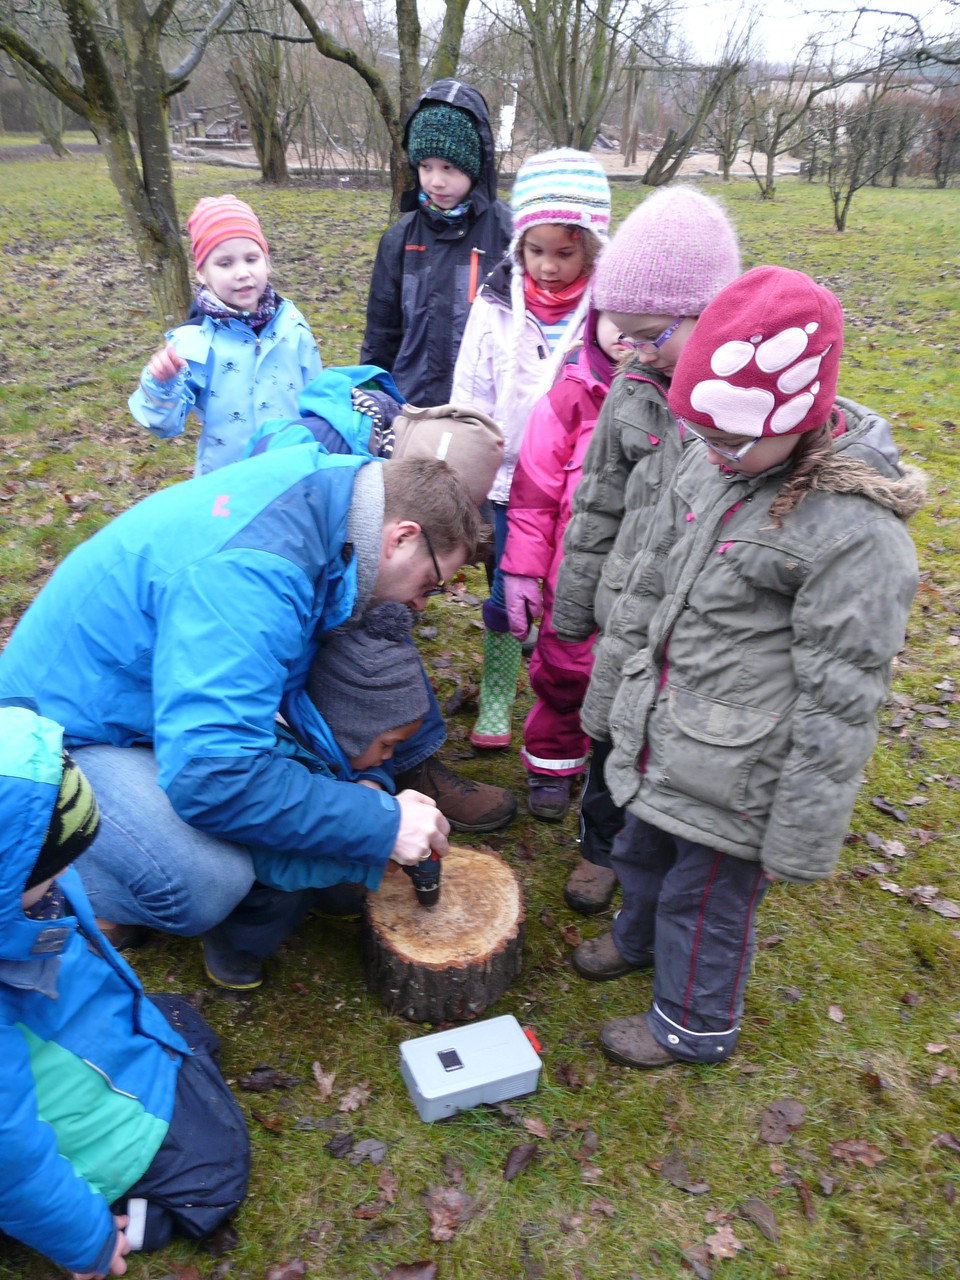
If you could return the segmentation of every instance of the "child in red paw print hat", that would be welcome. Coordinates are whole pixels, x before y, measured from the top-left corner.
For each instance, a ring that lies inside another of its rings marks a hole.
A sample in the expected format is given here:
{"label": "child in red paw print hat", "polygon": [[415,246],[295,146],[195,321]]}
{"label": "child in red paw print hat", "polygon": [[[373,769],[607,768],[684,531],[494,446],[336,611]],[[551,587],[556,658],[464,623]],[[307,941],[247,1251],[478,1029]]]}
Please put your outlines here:
{"label": "child in red paw print hat", "polygon": [[640,967],[654,967],[652,1000],[647,1011],[607,1022],[599,1032],[603,1050],[614,1062],[640,1068],[723,1061],[735,1049],[754,948],[756,912],[774,881],[809,883],[832,873],[877,731],[877,712],[886,695],[917,580],[916,558],[905,520],[925,501],[923,474],[900,464],[890,427],[879,415],[836,394],[842,335],[842,310],[834,295],[801,273],[765,265],[725,287],[704,309],[678,360],[667,398],[681,429],[703,442],[687,448],[630,571],[618,615],[609,622],[630,652],[610,715],[612,748],[604,771],[612,799],[628,813],[612,855],[624,901],[602,948],[592,939],[574,952],[573,966],[587,978],[610,978]]}

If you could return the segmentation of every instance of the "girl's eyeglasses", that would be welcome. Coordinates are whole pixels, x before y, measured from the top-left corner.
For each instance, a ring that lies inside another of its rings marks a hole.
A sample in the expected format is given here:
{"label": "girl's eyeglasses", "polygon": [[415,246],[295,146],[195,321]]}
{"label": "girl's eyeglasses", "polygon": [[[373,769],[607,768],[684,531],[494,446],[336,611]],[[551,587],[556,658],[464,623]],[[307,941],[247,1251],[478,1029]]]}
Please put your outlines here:
{"label": "girl's eyeglasses", "polygon": [[656,354],[675,332],[684,318],[679,316],[674,322],[653,339],[633,339],[622,333],[618,334],[617,343],[635,351],[650,354]]}
{"label": "girl's eyeglasses", "polygon": [[716,441],[705,436],[685,419],[681,418],[679,420],[685,429],[717,455],[729,461],[740,462],[759,442],[760,436],[750,440],[738,449],[729,449],[719,445]]}
{"label": "girl's eyeglasses", "polygon": [[428,597],[442,595],[445,589],[445,583],[428,533],[426,529],[422,527],[420,531],[425,540],[437,579],[436,585],[425,592],[424,595]]}

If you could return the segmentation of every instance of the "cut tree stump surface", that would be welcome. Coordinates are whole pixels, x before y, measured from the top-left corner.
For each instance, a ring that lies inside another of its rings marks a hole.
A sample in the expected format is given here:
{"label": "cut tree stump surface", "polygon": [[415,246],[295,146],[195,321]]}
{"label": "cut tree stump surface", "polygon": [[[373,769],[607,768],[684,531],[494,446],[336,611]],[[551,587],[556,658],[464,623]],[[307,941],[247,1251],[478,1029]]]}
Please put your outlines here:
{"label": "cut tree stump surface", "polygon": [[453,846],[443,860],[440,899],[434,908],[420,907],[409,878],[402,874],[384,877],[378,892],[367,896],[364,931],[364,961],[369,988],[379,994],[388,1009],[416,1021],[436,1022],[469,1020],[476,1017],[501,996],[520,971],[524,918],[522,887],[513,870],[494,853]]}

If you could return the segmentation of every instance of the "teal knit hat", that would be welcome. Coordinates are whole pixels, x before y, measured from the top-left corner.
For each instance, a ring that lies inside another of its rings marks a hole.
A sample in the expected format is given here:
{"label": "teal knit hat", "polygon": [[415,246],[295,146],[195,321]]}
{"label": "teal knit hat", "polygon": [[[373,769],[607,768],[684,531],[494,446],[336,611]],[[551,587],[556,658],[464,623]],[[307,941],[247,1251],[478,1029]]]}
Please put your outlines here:
{"label": "teal knit hat", "polygon": [[471,116],[461,109],[442,103],[431,103],[418,110],[411,120],[408,129],[407,154],[412,165],[416,167],[426,158],[438,158],[456,167],[475,183],[480,176],[482,165],[482,148],[479,134]]}

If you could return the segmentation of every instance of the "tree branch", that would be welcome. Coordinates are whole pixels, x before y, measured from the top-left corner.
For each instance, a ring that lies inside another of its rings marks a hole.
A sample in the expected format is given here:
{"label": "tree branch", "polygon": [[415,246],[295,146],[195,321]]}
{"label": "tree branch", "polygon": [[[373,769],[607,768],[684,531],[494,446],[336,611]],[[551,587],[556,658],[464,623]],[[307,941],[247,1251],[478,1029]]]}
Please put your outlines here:
{"label": "tree branch", "polygon": [[92,117],[89,104],[84,97],[81,90],[63,75],[59,68],[25,40],[12,28],[0,22],[0,47],[19,63],[39,85],[53,94],[75,113],[90,121]]}
{"label": "tree branch", "polygon": [[[176,67],[167,74],[168,92],[173,93],[178,91],[200,61],[211,37],[215,34],[231,15],[237,0],[225,0],[220,9],[201,34],[197,42]],[[172,10],[176,0],[161,0],[161,5],[157,12],[166,5]]]}

